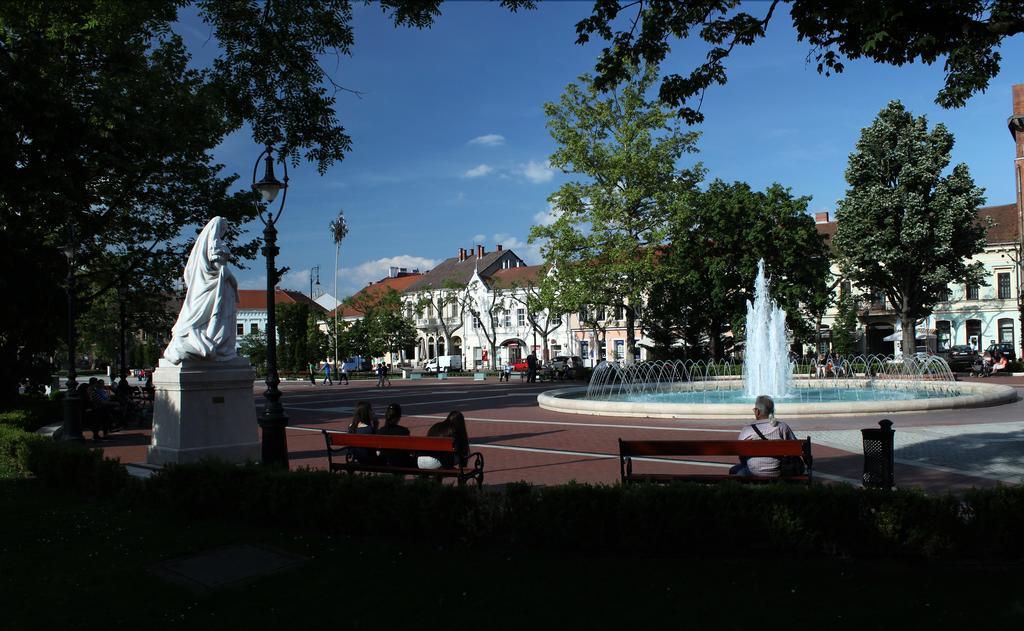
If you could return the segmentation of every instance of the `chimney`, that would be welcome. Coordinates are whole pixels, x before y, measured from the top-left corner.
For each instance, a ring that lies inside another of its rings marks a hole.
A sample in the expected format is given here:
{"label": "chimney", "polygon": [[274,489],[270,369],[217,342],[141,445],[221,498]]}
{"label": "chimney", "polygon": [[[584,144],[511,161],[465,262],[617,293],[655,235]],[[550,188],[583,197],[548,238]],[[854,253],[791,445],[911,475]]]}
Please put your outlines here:
{"label": "chimney", "polygon": [[815,223],[829,223],[829,214],[828,210],[823,212],[819,212],[815,213]]}
{"label": "chimney", "polygon": [[503,251],[503,246],[500,244],[499,243],[496,247],[496,251],[499,252]]}
{"label": "chimney", "polygon": [[465,248],[459,248],[458,262],[459,261],[460,262],[464,261],[466,257],[466,253]]}
{"label": "chimney", "polygon": [[1016,158],[1020,158],[1024,157],[1024,84],[1017,84],[1012,86],[1012,94],[1013,106],[1012,115],[1008,121],[1009,129],[1015,140],[1017,148]]}
{"label": "chimney", "polygon": [[479,259],[483,257],[485,253],[483,245],[478,245],[476,246],[477,250],[477,258]]}

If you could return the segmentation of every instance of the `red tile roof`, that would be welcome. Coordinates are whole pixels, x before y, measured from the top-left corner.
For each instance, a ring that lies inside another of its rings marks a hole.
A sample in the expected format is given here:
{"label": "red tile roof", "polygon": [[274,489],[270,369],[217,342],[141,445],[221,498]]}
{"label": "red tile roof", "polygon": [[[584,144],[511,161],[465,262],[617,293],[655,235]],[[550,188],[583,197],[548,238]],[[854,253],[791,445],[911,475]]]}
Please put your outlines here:
{"label": "red tile roof", "polygon": [[544,271],[544,266],[538,265],[534,265],[499,269],[490,276],[489,283],[496,288],[509,288],[514,285],[519,286],[530,284],[536,285]]}
{"label": "red tile roof", "polygon": [[[397,277],[387,277],[376,282],[369,284],[351,297],[358,304],[373,305],[389,288],[401,294],[424,275],[417,273],[408,273]],[[342,303],[340,307],[340,318],[357,318],[365,315],[362,311]],[[331,310],[327,312],[328,317],[332,317],[335,311]]]}
{"label": "red tile roof", "polygon": [[[275,294],[275,304],[307,304],[318,313],[325,312],[324,308],[300,291],[277,288]],[[266,311],[266,290],[239,290],[239,300],[237,306],[238,310],[249,310]]]}
{"label": "red tile roof", "polygon": [[1017,206],[1014,204],[998,205],[980,208],[977,213],[980,220],[990,216],[993,224],[987,229],[986,241],[989,245],[1016,242],[1019,238]]}

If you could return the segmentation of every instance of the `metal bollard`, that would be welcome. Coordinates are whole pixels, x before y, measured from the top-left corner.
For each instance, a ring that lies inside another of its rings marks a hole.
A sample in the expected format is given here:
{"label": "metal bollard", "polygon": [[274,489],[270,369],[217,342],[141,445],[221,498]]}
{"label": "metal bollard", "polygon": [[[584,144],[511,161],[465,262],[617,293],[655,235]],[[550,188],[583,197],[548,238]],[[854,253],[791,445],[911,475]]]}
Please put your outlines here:
{"label": "metal bollard", "polygon": [[894,471],[894,432],[891,420],[884,419],[879,422],[879,428],[869,428],[861,430],[862,434],[864,459],[863,484],[864,488],[874,488],[891,489],[895,488]]}

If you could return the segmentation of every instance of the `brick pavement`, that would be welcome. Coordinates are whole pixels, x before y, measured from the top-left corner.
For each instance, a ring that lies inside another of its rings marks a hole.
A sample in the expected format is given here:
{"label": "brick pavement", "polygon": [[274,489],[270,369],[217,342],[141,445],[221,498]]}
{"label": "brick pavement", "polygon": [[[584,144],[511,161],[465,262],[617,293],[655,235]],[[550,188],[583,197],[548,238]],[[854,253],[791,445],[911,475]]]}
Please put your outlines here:
{"label": "brick pavement", "polygon": [[[565,414],[539,409],[535,396],[552,385],[452,379],[395,382],[393,388],[375,389],[372,382],[354,382],[348,386],[312,386],[305,382],[284,383],[282,401],[291,420],[288,436],[291,467],[326,467],[321,429],[344,430],[356,401],[368,400],[381,417],[387,404],[395,401],[403,406],[404,423],[418,436],[454,408],[464,412],[473,448],[485,454],[487,485],[522,480],[541,485],[570,481],[613,483],[618,480],[617,439],[719,439],[735,435],[748,419],[722,420],[628,419]],[[896,430],[897,483],[901,486],[914,486],[934,490],[955,490],[1024,480],[1024,401],[998,407],[958,411],[889,415]],[[815,471],[821,480],[859,483],[862,465],[859,429],[876,425],[879,415],[787,420],[799,436],[810,435],[814,445]],[[144,462],[149,436],[145,429],[118,433],[102,445],[106,453],[127,462]],[[637,470],[658,471],[722,471],[732,460],[695,464],[662,460],[634,464]],[[258,414],[262,409],[262,385],[254,386]],[[999,381],[1024,388],[1024,378],[1004,378]]]}

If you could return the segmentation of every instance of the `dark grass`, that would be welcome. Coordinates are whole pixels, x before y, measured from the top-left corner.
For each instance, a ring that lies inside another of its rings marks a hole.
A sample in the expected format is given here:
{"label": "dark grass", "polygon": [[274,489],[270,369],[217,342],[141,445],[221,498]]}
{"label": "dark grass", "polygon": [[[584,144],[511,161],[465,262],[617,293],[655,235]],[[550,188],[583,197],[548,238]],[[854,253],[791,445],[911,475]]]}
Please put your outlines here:
{"label": "dark grass", "polygon": [[[773,628],[880,629],[911,628],[1024,629],[1024,566],[1016,565],[810,559],[729,558],[694,558],[681,540],[679,557],[545,555],[523,550],[445,548],[396,540],[358,539],[303,532],[290,532],[219,521],[195,522],[154,509],[133,509],[118,501],[100,501],[56,494],[29,480],[0,480],[0,628],[12,631],[27,629],[305,629],[318,627],[384,630],[414,628],[525,629]],[[159,562],[238,543],[268,546],[309,558],[298,568],[200,595],[156,577],[149,569]]]}

